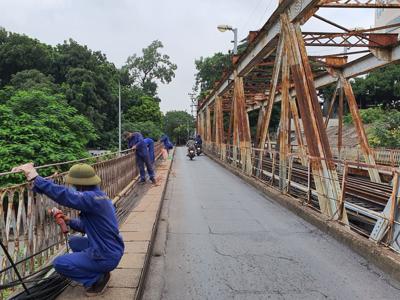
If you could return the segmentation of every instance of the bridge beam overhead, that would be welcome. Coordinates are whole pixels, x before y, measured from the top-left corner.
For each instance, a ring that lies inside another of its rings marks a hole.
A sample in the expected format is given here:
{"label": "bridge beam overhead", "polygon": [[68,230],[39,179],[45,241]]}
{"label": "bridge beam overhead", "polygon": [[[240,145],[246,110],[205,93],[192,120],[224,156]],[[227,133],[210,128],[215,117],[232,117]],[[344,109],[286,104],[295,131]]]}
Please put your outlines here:
{"label": "bridge beam overhead", "polygon": [[[396,9],[400,8],[400,1],[385,2],[374,0],[287,0],[281,2],[275,11],[260,30],[249,34],[247,49],[238,57],[233,57],[233,69],[226,71],[206,98],[199,101],[198,119],[212,106],[214,110],[215,126],[212,130],[215,135],[215,141],[205,135],[205,145],[217,153],[220,157],[245,171],[248,175],[263,178],[267,176],[272,184],[277,180],[280,190],[284,192],[290,191],[293,161],[297,161],[308,170],[308,201],[314,197],[318,199],[318,209],[330,218],[348,225],[348,209],[343,209],[344,186],[343,181],[345,163],[340,160],[343,156],[343,113],[345,106],[349,108],[357,134],[363,161],[371,182],[379,184],[382,180],[382,171],[377,167],[374,151],[370,148],[349,79],[356,77],[400,60],[400,45],[397,34],[380,33],[385,29],[399,27],[400,24],[364,29],[349,29],[333,20],[328,20],[316,14],[320,9],[339,8],[343,9],[366,8],[385,8]],[[339,103],[338,150],[333,151],[327,133],[327,127],[334,103],[330,108],[327,115],[323,114],[318,90],[331,84],[336,84],[335,93],[331,101]],[[332,27],[330,32],[302,32],[301,27],[314,17]],[[279,115],[280,121],[277,136],[270,125],[276,103],[281,102]],[[257,130],[250,130],[248,113],[258,111]],[[307,55],[311,46],[313,50],[322,48],[331,50],[333,54]],[[265,172],[266,159],[269,159],[270,171]],[[229,115],[229,126],[224,126],[223,120]],[[357,48],[342,52],[337,47]],[[272,136],[276,141],[277,148],[273,149]],[[315,188],[315,194],[311,195],[309,191],[311,187]],[[293,128],[295,139],[291,139]]]}

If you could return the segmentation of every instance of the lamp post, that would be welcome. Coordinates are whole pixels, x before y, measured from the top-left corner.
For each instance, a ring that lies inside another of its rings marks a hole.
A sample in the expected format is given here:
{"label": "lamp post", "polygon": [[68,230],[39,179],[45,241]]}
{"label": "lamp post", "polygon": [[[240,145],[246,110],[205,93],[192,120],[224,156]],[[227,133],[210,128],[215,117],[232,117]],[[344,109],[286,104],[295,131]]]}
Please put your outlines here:
{"label": "lamp post", "polygon": [[228,25],[219,25],[217,28],[220,32],[231,31],[234,33],[234,45],[233,54],[236,55],[237,55],[237,50],[238,36],[238,32],[237,28],[233,28],[232,26]]}

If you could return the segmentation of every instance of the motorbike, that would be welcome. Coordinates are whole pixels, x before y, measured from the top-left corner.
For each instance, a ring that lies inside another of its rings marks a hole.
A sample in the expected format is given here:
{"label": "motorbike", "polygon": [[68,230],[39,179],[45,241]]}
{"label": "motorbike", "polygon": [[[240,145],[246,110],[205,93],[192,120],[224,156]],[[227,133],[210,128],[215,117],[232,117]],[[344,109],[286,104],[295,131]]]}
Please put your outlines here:
{"label": "motorbike", "polygon": [[202,146],[200,145],[196,145],[196,152],[197,156],[200,156],[202,152]]}
{"label": "motorbike", "polygon": [[191,159],[189,160],[193,160],[193,158],[194,158],[196,154],[195,155],[195,151],[194,147],[190,147],[188,148],[188,152],[187,156]]}

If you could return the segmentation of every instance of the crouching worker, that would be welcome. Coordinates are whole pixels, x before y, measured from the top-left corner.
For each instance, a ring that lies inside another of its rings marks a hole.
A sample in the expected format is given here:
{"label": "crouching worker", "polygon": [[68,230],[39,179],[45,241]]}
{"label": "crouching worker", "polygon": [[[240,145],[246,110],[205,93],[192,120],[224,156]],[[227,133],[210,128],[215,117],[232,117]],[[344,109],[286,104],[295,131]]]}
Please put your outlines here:
{"label": "crouching worker", "polygon": [[72,208],[80,211],[80,218],[72,219],[63,215],[64,220],[72,229],[86,234],[86,237],[70,237],[69,244],[73,252],[57,257],[53,262],[53,266],[58,273],[82,284],[85,288],[87,297],[95,296],[103,293],[110,279],[110,272],[116,268],[119,263],[124,251],[124,244],[119,232],[115,209],[112,202],[104,192],[100,190],[99,185],[101,181],[100,177],[96,175],[95,170],[88,164],[77,164],[72,166],[66,178],[66,183],[71,184],[75,189],[56,184],[39,176],[32,163],[13,168],[13,171],[23,171],[29,181],[33,181],[34,191],[46,195],[60,205]]}

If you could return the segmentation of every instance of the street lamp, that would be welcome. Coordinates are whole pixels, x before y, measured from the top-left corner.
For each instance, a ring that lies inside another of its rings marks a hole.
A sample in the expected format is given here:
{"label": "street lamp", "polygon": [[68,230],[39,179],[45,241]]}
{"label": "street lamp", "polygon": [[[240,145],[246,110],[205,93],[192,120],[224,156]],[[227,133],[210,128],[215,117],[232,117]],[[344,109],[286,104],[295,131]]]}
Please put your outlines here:
{"label": "street lamp", "polygon": [[234,45],[233,54],[236,55],[237,55],[237,39],[238,39],[237,35],[238,31],[237,28],[233,28],[232,26],[228,25],[220,25],[216,28],[221,32],[229,31],[233,31],[234,35]]}

